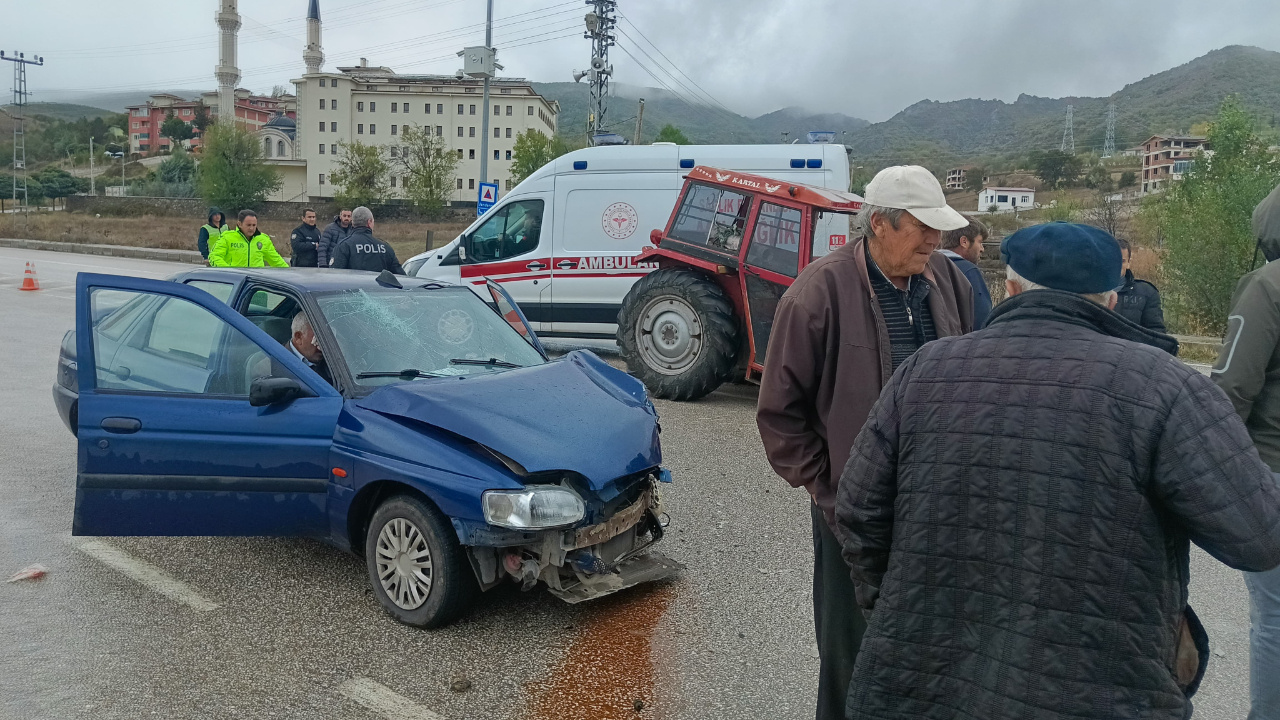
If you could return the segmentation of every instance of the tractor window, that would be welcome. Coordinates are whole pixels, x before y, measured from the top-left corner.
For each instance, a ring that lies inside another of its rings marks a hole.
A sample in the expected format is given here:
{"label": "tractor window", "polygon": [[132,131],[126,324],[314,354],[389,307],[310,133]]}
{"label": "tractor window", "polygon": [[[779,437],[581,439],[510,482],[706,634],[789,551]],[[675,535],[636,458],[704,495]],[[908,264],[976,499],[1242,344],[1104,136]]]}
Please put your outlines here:
{"label": "tractor window", "polygon": [[750,198],[743,194],[717,187],[695,184],[686,193],[679,212],[673,224],[670,236],[678,240],[736,255],[740,246],[750,208]]}
{"label": "tractor window", "polygon": [[762,203],[746,259],[748,265],[795,278],[798,272],[800,239],[802,224],[802,210],[767,203]]}

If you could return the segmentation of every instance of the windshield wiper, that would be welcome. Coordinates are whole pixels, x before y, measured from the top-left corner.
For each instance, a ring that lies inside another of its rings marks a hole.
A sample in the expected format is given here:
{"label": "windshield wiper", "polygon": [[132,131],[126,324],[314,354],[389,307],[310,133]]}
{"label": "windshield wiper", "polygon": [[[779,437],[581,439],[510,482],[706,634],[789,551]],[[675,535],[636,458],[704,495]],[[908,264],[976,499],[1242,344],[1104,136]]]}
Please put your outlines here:
{"label": "windshield wiper", "polygon": [[356,377],[360,379],[384,377],[398,377],[407,379],[420,378],[432,378],[445,377],[438,374],[425,372],[415,369],[406,369],[398,371],[372,371],[359,373]]}
{"label": "windshield wiper", "polygon": [[524,366],[496,358],[492,357],[487,360],[483,360],[462,358],[456,358],[449,361],[451,364],[464,365],[489,366],[507,368],[520,368]]}

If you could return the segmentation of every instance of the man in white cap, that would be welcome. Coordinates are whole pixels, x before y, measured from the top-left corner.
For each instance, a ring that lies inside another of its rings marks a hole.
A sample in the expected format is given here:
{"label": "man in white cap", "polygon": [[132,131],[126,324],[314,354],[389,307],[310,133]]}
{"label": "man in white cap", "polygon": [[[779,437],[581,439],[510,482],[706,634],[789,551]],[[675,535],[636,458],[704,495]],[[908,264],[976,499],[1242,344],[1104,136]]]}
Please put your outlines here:
{"label": "man in white cap", "polygon": [[854,440],[894,370],[923,344],[940,337],[966,334],[973,329],[972,289],[961,271],[943,255],[935,252],[944,231],[965,227],[969,221],[947,205],[941,186],[929,171],[916,165],[882,169],[866,188],[864,208],[856,219],[858,240],[809,265],[778,302],[759,398],[757,422],[770,464],[786,482],[809,491],[815,556],[813,597],[816,633],[821,665],[816,718],[844,718],[846,693],[866,623],[856,601],[849,570],[833,532],[836,488]]}

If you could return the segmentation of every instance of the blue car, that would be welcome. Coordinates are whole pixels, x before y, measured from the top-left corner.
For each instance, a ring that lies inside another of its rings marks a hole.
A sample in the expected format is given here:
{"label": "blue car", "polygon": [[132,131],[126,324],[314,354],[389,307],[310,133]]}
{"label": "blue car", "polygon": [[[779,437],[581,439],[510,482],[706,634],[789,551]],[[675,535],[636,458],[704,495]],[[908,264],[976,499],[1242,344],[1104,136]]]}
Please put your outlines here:
{"label": "blue car", "polygon": [[434,628],[456,619],[476,593],[513,580],[528,589],[541,582],[564,601],[579,602],[679,572],[680,565],[649,549],[664,535],[658,488],[671,475],[661,467],[658,416],[641,383],[583,350],[550,361],[519,309],[499,286],[488,283],[492,306],[465,287],[364,272],[300,269],[204,269],[184,272],[166,281],[83,273],[77,279],[76,328],[64,338],[53,398],[61,416],[77,438],[79,457],[73,535],[140,535],[303,536],[321,538],[364,557],[374,592],[385,609],[405,624]]}

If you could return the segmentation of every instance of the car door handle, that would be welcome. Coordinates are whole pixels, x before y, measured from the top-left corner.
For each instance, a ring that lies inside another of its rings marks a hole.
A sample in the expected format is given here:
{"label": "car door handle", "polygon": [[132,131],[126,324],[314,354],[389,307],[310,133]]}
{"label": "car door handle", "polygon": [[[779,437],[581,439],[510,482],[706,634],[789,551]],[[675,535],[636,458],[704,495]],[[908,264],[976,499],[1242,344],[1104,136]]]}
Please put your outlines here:
{"label": "car door handle", "polygon": [[131,372],[130,368],[123,366],[118,366],[110,371],[117,376],[121,380],[128,380],[131,376]]}
{"label": "car door handle", "polygon": [[102,420],[101,427],[109,433],[118,434],[130,434],[138,432],[143,427],[139,419],[127,417],[107,417]]}
{"label": "car door handle", "polygon": [[565,260],[558,263],[557,267],[561,269],[576,269],[578,263],[574,261]]}
{"label": "car door handle", "polygon": [[538,261],[527,263],[526,267],[530,270],[542,270],[548,266]]}

